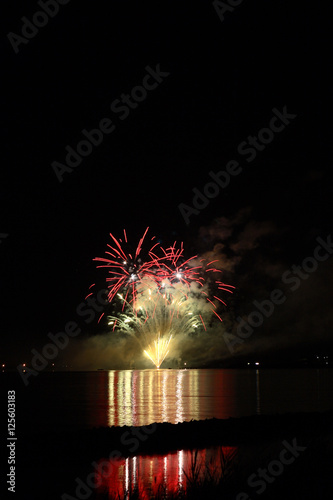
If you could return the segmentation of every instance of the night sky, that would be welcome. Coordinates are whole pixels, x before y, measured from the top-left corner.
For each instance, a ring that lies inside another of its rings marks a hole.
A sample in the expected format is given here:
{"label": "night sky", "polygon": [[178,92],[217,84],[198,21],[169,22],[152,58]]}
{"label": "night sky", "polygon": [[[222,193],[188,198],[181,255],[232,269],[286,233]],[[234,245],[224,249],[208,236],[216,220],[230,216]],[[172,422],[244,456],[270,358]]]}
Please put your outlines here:
{"label": "night sky", "polygon": [[[66,2],[35,34],[22,40],[23,15],[30,21],[41,8],[36,1],[2,1],[1,29],[2,73],[1,109],[2,113],[2,162],[0,186],[1,338],[1,362],[17,364],[30,361],[32,348],[40,349],[47,342],[47,332],[61,332],[68,321],[80,321],[75,312],[97,274],[92,259],[103,254],[111,232],[120,237],[124,228],[135,243],[147,227],[165,246],[174,241],[184,241],[189,254],[208,254],[220,257],[227,281],[237,288],[226,315],[226,330],[234,332],[236,318],[248,315],[253,309],[253,300],[264,301],[276,287],[284,292],[286,300],[246,343],[246,352],[259,353],[291,348],[326,349],[330,342],[332,325],[331,298],[332,259],[320,262],[317,269],[292,292],[290,284],[281,281],[283,273],[314,255],[318,237],[326,241],[331,233],[331,159],[327,146],[330,139],[329,96],[328,14],[308,0],[297,5],[283,0],[275,2],[245,0],[223,14],[222,3],[200,2]],[[233,159],[242,170],[201,209],[195,209],[186,222],[178,205],[193,207],[194,189],[203,192],[207,183]],[[72,171],[56,175],[54,161],[64,165],[68,146],[76,150],[80,141],[87,139],[83,132],[98,128],[102,122],[109,130]],[[100,333],[96,321],[88,327],[80,322],[86,336]],[[137,100],[118,102],[134,92]],[[261,130],[263,141],[250,144]],[[149,90],[134,89],[146,82]],[[271,119],[284,113],[284,121]],[[43,24],[46,15],[34,19]]]}

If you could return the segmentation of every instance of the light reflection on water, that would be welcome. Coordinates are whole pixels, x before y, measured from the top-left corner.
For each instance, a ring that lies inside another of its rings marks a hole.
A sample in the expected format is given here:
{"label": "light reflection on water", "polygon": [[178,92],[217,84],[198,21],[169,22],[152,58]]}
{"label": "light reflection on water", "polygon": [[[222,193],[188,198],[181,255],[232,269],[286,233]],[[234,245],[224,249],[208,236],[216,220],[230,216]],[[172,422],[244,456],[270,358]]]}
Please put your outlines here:
{"label": "light reflection on water", "polygon": [[[96,469],[100,479],[98,481],[101,485],[99,492],[103,495],[107,491],[110,498],[126,498],[126,493],[130,493],[137,489],[140,494],[140,498],[145,499],[156,498],[163,490],[167,495],[177,492],[179,488],[186,489],[187,480],[186,475],[191,478],[191,466],[194,462],[199,470],[199,478],[204,476],[208,470],[218,479],[221,475],[221,453],[228,459],[232,461],[237,451],[237,447],[212,447],[197,451],[196,462],[192,451],[182,450],[164,455],[140,456],[129,457],[111,461],[104,459],[100,460]],[[98,472],[104,470],[104,476]]]}
{"label": "light reflection on water", "polygon": [[[37,410],[24,413],[25,425],[44,430],[51,428],[66,429],[89,428],[103,426],[143,426],[158,422],[178,423],[182,421],[199,420],[214,418],[226,419],[258,414],[264,415],[278,413],[323,411],[333,409],[333,404],[331,388],[333,383],[333,370],[317,369],[242,369],[190,369],[186,370],[168,369],[133,370],[82,372],[67,372],[41,373],[34,384],[30,384],[29,391],[20,390],[20,399],[22,406]],[[44,405],[39,405],[42,397]]]}
{"label": "light reflection on water", "polygon": [[256,373],[256,413],[259,415],[261,411],[260,410],[260,378],[259,371],[257,368]]}
{"label": "light reflection on water", "polygon": [[[100,390],[96,396],[98,405],[101,409],[97,425],[118,426],[142,426],[157,422],[178,423],[184,421],[218,418],[240,417],[248,415],[305,411],[324,411],[332,408],[332,400],[327,381],[332,379],[332,371],[298,370],[195,370],[153,369],[149,370],[133,370],[111,371],[98,373]],[[103,406],[105,410],[104,417],[102,411]],[[96,414],[91,418],[97,419]]]}
{"label": "light reflection on water", "polygon": [[187,420],[200,420],[199,387],[199,370],[183,370],[156,369],[136,371],[108,371],[108,426],[140,426],[155,422],[164,422],[177,423]]}

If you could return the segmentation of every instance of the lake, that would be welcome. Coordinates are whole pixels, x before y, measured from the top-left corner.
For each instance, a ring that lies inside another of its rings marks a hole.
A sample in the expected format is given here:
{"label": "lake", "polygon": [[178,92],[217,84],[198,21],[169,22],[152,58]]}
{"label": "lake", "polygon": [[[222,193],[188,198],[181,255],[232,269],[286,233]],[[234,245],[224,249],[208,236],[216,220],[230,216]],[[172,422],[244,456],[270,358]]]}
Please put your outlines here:
{"label": "lake", "polygon": [[257,414],[268,414],[307,411],[322,411],[333,409],[333,400],[330,388],[333,386],[333,370],[327,369],[192,369],[187,370],[159,369],[143,370],[101,371],[91,372],[42,372],[36,377],[30,377],[30,383],[26,388],[17,374],[9,373],[0,374],[1,378],[6,377],[9,389],[14,378],[17,391],[18,418],[24,416],[23,427],[29,429],[37,428],[41,431],[51,428],[62,429],[90,428],[101,426],[139,426],[159,422],[177,423],[184,421],[247,416]]}
{"label": "lake", "polygon": [[194,452],[187,450],[180,450],[165,455],[141,456],[130,457],[108,462],[103,459],[97,464],[107,477],[103,477],[103,474],[99,474],[101,485],[98,489],[100,495],[105,497],[106,490],[110,498],[124,498],[135,491],[139,491],[140,499],[149,499],[158,498],[163,493],[167,496],[174,495],[181,490],[186,490],[187,479],[192,480],[196,473],[199,479],[203,479],[209,470],[212,477],[219,478],[222,472],[221,464],[222,458],[232,463],[237,451],[237,447],[212,447]]}
{"label": "lake", "polygon": [[[25,387],[19,375],[12,372],[0,373],[1,387],[16,391],[17,431],[21,435],[35,433],[41,435],[47,431],[71,431],[103,426],[142,426],[157,422],[167,422],[175,424],[179,422],[214,418],[224,419],[256,415],[296,412],[319,412],[333,409],[333,401],[331,389],[333,385],[333,370],[327,369],[177,369],[101,371],[91,372],[42,372],[36,377],[31,376],[29,385]],[[112,463],[112,473],[106,478],[101,477],[102,486],[96,497],[104,500],[139,488],[141,498],[156,498],[157,493],[163,491],[172,493],[180,486],[186,488],[186,475],[191,473],[192,451],[180,449],[163,455],[139,455],[122,458]],[[243,448],[214,447],[198,451],[198,463],[202,464],[203,472],[209,466],[218,472],[221,452],[227,455],[234,452],[244,454]],[[84,473],[76,471],[66,487],[73,492],[75,476],[85,477]],[[26,472],[28,479],[34,481],[34,473]],[[100,456],[99,460],[105,464],[109,457]],[[86,468],[92,462],[83,460]],[[90,468],[92,474],[96,469]]]}

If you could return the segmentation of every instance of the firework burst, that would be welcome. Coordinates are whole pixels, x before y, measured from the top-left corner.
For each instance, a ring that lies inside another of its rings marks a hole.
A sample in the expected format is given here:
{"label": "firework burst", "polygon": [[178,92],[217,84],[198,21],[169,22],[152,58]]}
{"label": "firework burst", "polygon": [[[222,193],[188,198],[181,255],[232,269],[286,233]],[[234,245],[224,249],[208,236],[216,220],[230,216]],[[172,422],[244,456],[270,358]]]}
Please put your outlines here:
{"label": "firework burst", "polygon": [[[155,266],[159,266],[156,272],[156,277],[159,281],[162,292],[167,281],[172,285],[179,284],[183,285],[183,292],[185,297],[193,284],[197,284],[203,297],[211,306],[211,310],[220,321],[223,320],[217,312],[219,302],[226,306],[226,304],[218,295],[220,289],[231,293],[235,287],[216,279],[216,275],[223,272],[214,265],[218,260],[207,262],[206,259],[198,259],[197,255],[191,257],[187,259],[184,258],[184,252],[183,243],[177,249],[176,241],[172,246],[166,249],[160,248],[163,253],[162,258],[154,254],[155,262]],[[207,329],[200,314],[201,321],[205,330]]]}
{"label": "firework burst", "polygon": [[183,242],[178,247],[176,241],[169,248],[163,248],[157,243],[152,243],[155,237],[151,238],[148,250],[143,251],[143,244],[148,232],[147,228],[134,251],[130,252],[125,229],[123,239],[117,239],[111,234],[112,244],[108,244],[105,257],[97,257],[93,260],[102,263],[96,267],[107,269],[108,300],[117,311],[107,316],[108,324],[113,331],[118,330],[125,334],[134,335],[147,357],[159,368],[172,347],[172,339],[179,333],[190,333],[202,325],[206,331],[204,316],[211,317],[212,313],[222,322],[219,312],[221,304],[226,305],[219,295],[221,291],[232,293],[233,286],[225,283],[220,279],[222,271],[217,267],[217,261],[208,262],[196,256],[185,258]]}
{"label": "firework burst", "polygon": [[[124,248],[128,245],[126,230],[123,231],[124,235],[123,239],[116,239],[114,235],[109,233],[113,243],[107,245],[108,249],[105,252],[106,257],[97,257],[92,260],[103,263],[96,267],[108,269],[108,276],[106,280],[109,292],[108,297],[110,303],[119,291],[125,292],[125,299],[132,303],[134,308],[137,296],[137,286],[144,277],[153,277],[152,267],[156,264],[152,252],[158,243],[152,244],[147,253],[145,261],[142,257],[143,244],[149,228],[147,228],[144,233],[134,251],[129,250]],[[156,238],[153,236],[151,242]]]}
{"label": "firework burst", "polygon": [[169,352],[169,346],[172,338],[172,334],[167,338],[161,338],[159,332],[157,339],[153,341],[153,343],[148,346],[147,350],[144,350],[144,353],[153,363],[158,370]]}

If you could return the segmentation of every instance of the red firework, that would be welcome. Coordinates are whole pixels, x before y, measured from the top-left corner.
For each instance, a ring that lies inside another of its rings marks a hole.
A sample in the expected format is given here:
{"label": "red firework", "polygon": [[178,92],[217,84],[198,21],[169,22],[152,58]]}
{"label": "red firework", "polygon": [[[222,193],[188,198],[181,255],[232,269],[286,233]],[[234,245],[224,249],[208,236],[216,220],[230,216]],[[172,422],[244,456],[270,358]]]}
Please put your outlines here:
{"label": "red firework", "polygon": [[[117,239],[110,233],[114,245],[107,244],[108,250],[104,253],[109,257],[97,257],[92,260],[102,262],[97,268],[107,268],[109,276],[106,279],[109,291],[108,297],[109,303],[113,300],[116,294],[125,290],[125,300],[134,304],[137,296],[137,285],[141,282],[143,278],[154,278],[153,268],[156,264],[155,259],[152,252],[159,243],[154,243],[148,251],[149,260],[143,261],[141,257],[142,247],[149,228],[147,228],[139,241],[134,253],[126,252],[124,248],[122,239]],[[128,243],[125,228],[124,230],[124,244]],[[155,240],[155,236],[152,236],[151,241]]]}
{"label": "red firework", "polygon": [[[184,258],[184,250],[183,243],[178,247],[175,241],[172,246],[165,249],[157,243],[151,244],[150,249],[144,253],[147,258],[143,259],[143,244],[149,228],[147,227],[134,252],[126,251],[128,244],[126,232],[124,229],[124,239],[117,239],[110,233],[113,244],[107,244],[108,250],[105,251],[106,257],[97,257],[92,260],[103,263],[96,268],[105,268],[109,271],[106,280],[108,287],[108,299],[111,303],[118,292],[123,294],[123,310],[126,304],[132,304],[134,310],[138,295],[143,293],[151,285],[147,285],[147,279],[159,293],[164,294],[166,281],[171,288],[170,295],[172,295],[172,288],[179,284],[184,287],[183,293],[186,299],[192,283],[197,284],[202,295],[211,306],[212,311],[221,322],[222,319],[217,312],[219,302],[226,306],[226,304],[217,294],[220,289],[231,293],[235,287],[215,279],[216,273],[223,273],[214,264],[219,261],[215,260],[206,263],[205,259],[198,260],[197,255],[188,258]],[[215,290],[215,294],[206,293],[210,287]],[[205,325],[201,315],[199,316],[206,331]],[[155,235],[149,240],[153,242]],[[103,317],[104,313],[100,316],[99,321]],[[86,298],[93,294],[91,292]]]}
{"label": "red firework", "polygon": [[[190,290],[191,283],[196,283],[203,288],[208,281],[212,284],[214,288],[232,293],[232,289],[236,287],[214,279],[214,274],[206,275],[206,273],[222,273],[222,270],[212,265],[219,260],[214,260],[206,263],[206,259],[200,259],[198,266],[193,261],[199,257],[196,255],[187,259],[183,257],[184,249],[182,241],[178,249],[175,241],[172,246],[166,249],[159,247],[163,253],[163,257],[159,257],[154,253],[154,266],[159,267],[154,278],[160,282],[160,288],[163,289],[163,281],[168,280],[172,286],[179,282]],[[210,299],[208,294],[205,290],[201,290],[201,293],[204,297],[211,305],[211,310],[222,323],[222,319],[216,311],[217,305],[214,301]],[[226,306],[226,303],[216,295],[212,297]],[[199,315],[201,321],[206,331],[206,327],[201,315]]]}

